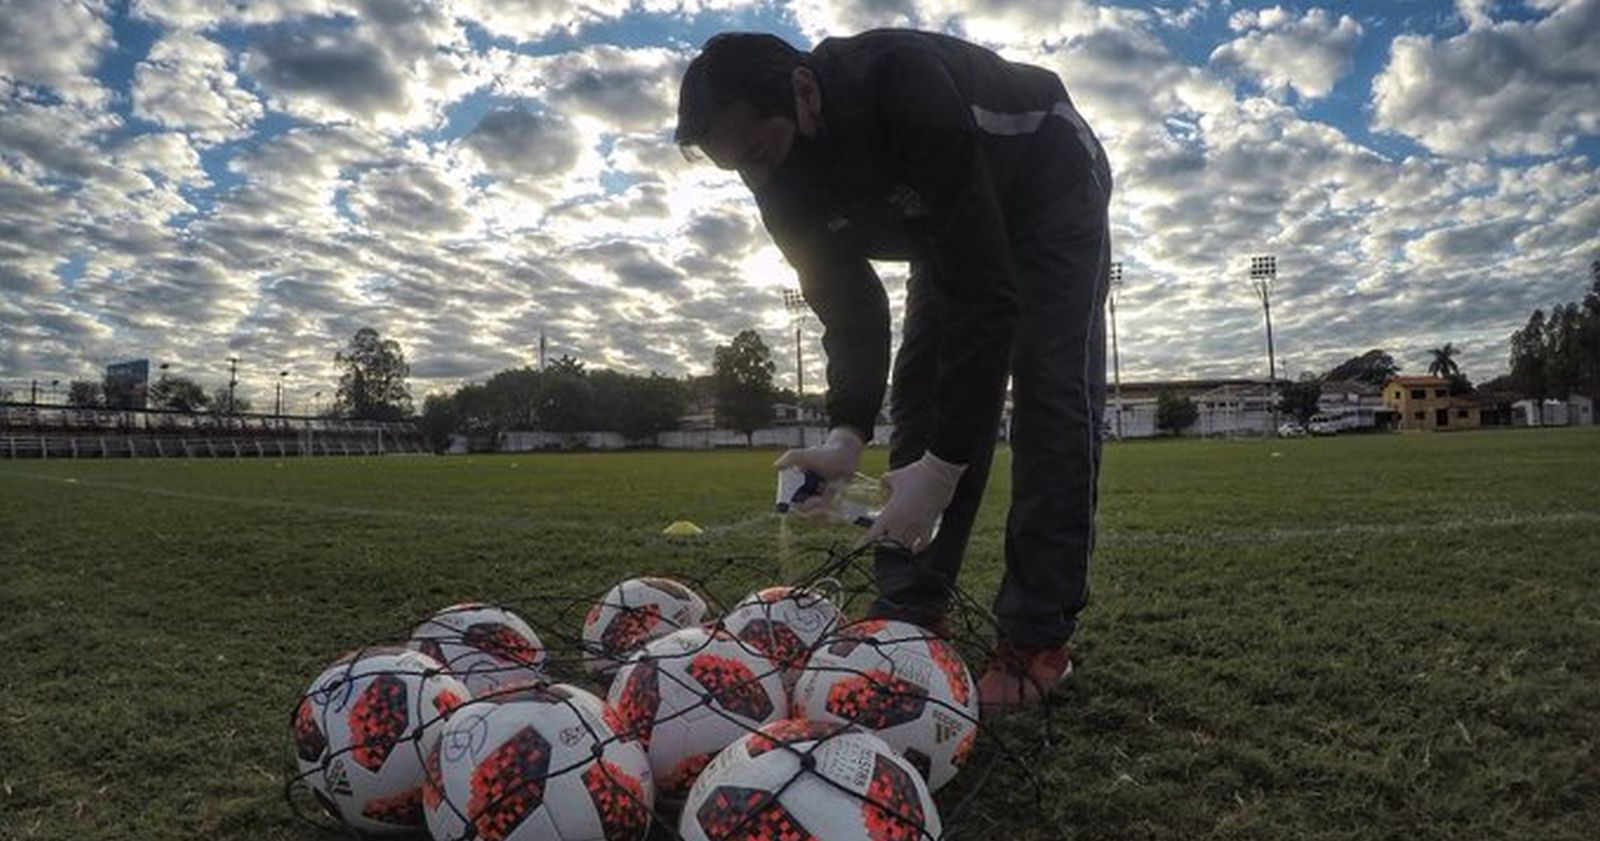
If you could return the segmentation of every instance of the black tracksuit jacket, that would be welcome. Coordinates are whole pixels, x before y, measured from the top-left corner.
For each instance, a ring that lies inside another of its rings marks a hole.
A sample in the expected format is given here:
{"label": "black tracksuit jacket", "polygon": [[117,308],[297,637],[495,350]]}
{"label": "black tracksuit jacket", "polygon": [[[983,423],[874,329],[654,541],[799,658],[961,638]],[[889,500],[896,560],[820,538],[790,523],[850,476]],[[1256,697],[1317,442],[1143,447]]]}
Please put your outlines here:
{"label": "black tracksuit jacket", "polygon": [[[822,129],[816,142],[797,136],[797,149],[756,195],[765,226],[799,275],[803,294],[823,324],[829,387],[827,407],[832,425],[848,425],[870,436],[883,399],[889,364],[889,322],[886,292],[867,259],[908,260],[931,276],[939,294],[940,336],[937,432],[929,450],[946,461],[968,463],[1003,394],[1018,304],[1008,223],[1024,219],[1064,184],[1092,166],[1090,136],[1057,76],[1041,68],[1006,61],[988,50],[945,35],[901,30],[880,30],[821,42],[806,60],[822,88]],[[1073,121],[1042,119],[1065,108]]]}

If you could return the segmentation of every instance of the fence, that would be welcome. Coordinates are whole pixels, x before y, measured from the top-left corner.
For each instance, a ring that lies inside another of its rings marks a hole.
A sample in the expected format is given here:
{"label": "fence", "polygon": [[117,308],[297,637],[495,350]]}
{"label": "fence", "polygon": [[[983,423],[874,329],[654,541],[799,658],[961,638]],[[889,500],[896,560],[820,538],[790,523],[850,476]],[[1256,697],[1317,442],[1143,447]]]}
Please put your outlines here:
{"label": "fence", "polygon": [[115,410],[12,403],[0,405],[0,458],[48,458],[289,457],[349,455],[377,455],[426,452],[423,440],[414,424],[359,421],[335,418],[246,414],[222,415],[197,414],[160,410]]}

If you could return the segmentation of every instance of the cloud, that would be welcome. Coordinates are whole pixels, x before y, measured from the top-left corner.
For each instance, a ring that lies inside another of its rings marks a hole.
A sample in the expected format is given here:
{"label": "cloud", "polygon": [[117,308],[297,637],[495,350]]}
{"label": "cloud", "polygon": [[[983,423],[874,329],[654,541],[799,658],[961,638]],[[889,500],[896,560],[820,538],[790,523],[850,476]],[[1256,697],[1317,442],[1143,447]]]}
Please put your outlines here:
{"label": "cloud", "polygon": [[401,114],[409,108],[402,77],[377,45],[363,41],[347,28],[325,28],[320,31],[280,30],[258,41],[245,62],[245,71],[266,86],[280,106],[312,118],[336,118],[347,116],[370,119],[382,113]]}
{"label": "cloud", "polygon": [[509,176],[538,178],[563,172],[576,165],[581,150],[579,135],[564,116],[531,113],[520,109],[500,109],[487,113],[462,142],[478,155],[489,169]]}
{"label": "cloud", "polygon": [[[750,326],[764,333],[786,383],[793,374],[792,328],[778,291],[795,283],[735,175],[684,158],[670,139],[677,80],[690,49],[674,34],[727,24],[707,9],[754,9],[754,2],[456,2],[135,0],[129,13],[155,25],[157,39],[135,67],[125,102],[16,86],[18,72],[99,87],[84,56],[106,54],[109,31],[63,47],[56,65],[35,51],[0,54],[0,61],[0,314],[0,368],[70,375],[136,355],[177,362],[211,387],[226,379],[226,356],[250,359],[241,377],[260,404],[278,370],[290,369],[291,406],[332,389],[331,357],[360,326],[375,325],[405,346],[418,394],[533,361],[538,334],[595,367],[678,374],[709,369],[712,347]],[[1507,76],[1534,74],[1573,101],[1507,133],[1509,147],[1545,142],[1555,155],[1539,161],[1490,157],[1486,139],[1447,156],[1379,154],[1356,125],[1319,123],[1287,100],[1324,94],[1337,83],[1351,25],[1330,12],[1268,9],[1236,16],[1214,62],[1174,51],[1173,27],[1194,38],[1232,9],[1229,3],[1193,2],[1144,11],[1086,3],[806,0],[774,6],[812,36],[899,21],[967,34],[1011,58],[1056,70],[1107,147],[1116,175],[1113,246],[1129,277],[1118,311],[1124,377],[1265,374],[1259,308],[1242,273],[1250,253],[1277,253],[1281,280],[1273,312],[1285,368],[1319,370],[1376,345],[1412,364],[1428,346],[1455,341],[1475,378],[1504,369],[1504,338],[1534,308],[1578,297],[1600,219],[1600,174],[1589,159],[1566,151],[1593,112],[1588,60],[1571,42],[1592,18],[1592,0],[1536,0],[1542,20],[1496,23],[1491,3],[1462,3],[1463,28],[1404,36],[1393,55],[1418,57],[1418,103],[1474,80],[1493,49],[1450,65],[1456,51],[1512,44],[1552,56],[1533,64],[1506,50]],[[1373,121],[1436,144],[1421,110],[1408,122],[1378,108]],[[594,24],[622,19],[633,47],[593,43]],[[1448,133],[1477,131],[1473,107],[1445,101]],[[904,266],[880,265],[896,313],[903,304]],[[815,323],[807,331],[808,382],[822,382]],[[64,3],[48,11],[71,16],[98,6]],[[1272,49],[1304,52],[1269,68]],[[1261,80],[1262,92],[1235,84],[1239,73]]]}
{"label": "cloud", "polygon": [[1407,135],[1437,153],[1466,156],[1488,153],[1549,155],[1571,148],[1580,137],[1600,134],[1600,50],[1594,49],[1595,34],[1600,31],[1600,0],[1568,0],[1546,4],[1550,14],[1533,22],[1492,22],[1485,3],[1464,4],[1463,10],[1471,24],[1467,31],[1451,37],[1403,34],[1392,42],[1388,63],[1373,81],[1375,129]]}
{"label": "cloud", "polygon": [[74,179],[89,179],[97,177],[114,177],[114,170],[108,166],[99,145],[107,135],[122,127],[122,121],[113,114],[71,105],[49,105],[18,100],[0,101],[0,158],[26,176],[49,175]]}
{"label": "cloud", "polygon": [[1342,15],[1336,20],[1325,10],[1315,7],[1299,17],[1281,7],[1274,6],[1266,9],[1235,12],[1229,26],[1241,36],[1214,49],[1209,60],[1218,68],[1238,70],[1255,79],[1269,90],[1295,89],[1302,97],[1313,99],[1327,96],[1339,79],[1350,71],[1355,50],[1364,30],[1354,18]]}
{"label": "cloud", "polygon": [[652,251],[639,243],[614,240],[576,250],[572,255],[576,260],[592,263],[602,268],[614,278],[622,290],[642,291],[665,294],[680,291],[682,278],[676,269],[660,261]]}
{"label": "cloud", "polygon": [[952,32],[991,46],[1029,42],[1060,42],[1104,28],[1125,26],[1152,19],[1144,12],[1078,0],[1043,2],[1036,0],[996,0],[977,4],[962,0],[797,0],[787,5],[804,33],[813,38],[848,34],[881,27],[905,27]]}
{"label": "cloud", "polygon": [[463,209],[464,193],[458,186],[450,183],[434,168],[423,165],[404,165],[368,172],[349,190],[348,199],[352,212],[358,220],[370,227],[383,230],[390,236],[421,236],[450,234],[462,231],[472,223],[472,216]]}
{"label": "cloud", "polygon": [[270,25],[251,30],[251,43],[243,58],[243,71],[261,84],[274,106],[307,119],[322,121],[351,120],[390,132],[436,125],[446,104],[484,83],[459,26],[441,6],[422,0],[363,0],[344,14]]}
{"label": "cloud", "polygon": [[558,31],[574,32],[584,25],[618,17],[630,7],[630,0],[587,0],[583,2],[568,0],[457,0],[456,10],[459,15],[482,27],[490,34],[523,42],[532,42]]}
{"label": "cloud", "polygon": [[497,76],[494,88],[499,95],[539,100],[598,133],[668,130],[676,112],[677,83],[687,59],[682,53],[660,48],[624,48],[607,45],[593,45],[548,56],[530,56],[496,51]]}
{"label": "cloud", "polygon": [[7,87],[47,91],[72,104],[97,105],[104,103],[108,93],[94,76],[95,68],[105,50],[112,46],[111,28],[103,18],[107,11],[105,3],[92,0],[16,0],[7,3],[0,19],[0,90],[3,94]]}
{"label": "cloud", "polygon": [[162,36],[135,70],[131,93],[134,115],[165,127],[188,133],[201,143],[208,145],[248,136],[252,125],[263,116],[263,108],[255,96],[242,88],[238,77],[230,68],[230,54],[223,46],[194,32],[175,30]]}
{"label": "cloud", "polygon": [[131,15],[168,27],[198,31],[224,26],[259,26],[349,12],[353,7],[349,0],[251,0],[247,2],[219,2],[215,0],[132,0],[129,9]]}

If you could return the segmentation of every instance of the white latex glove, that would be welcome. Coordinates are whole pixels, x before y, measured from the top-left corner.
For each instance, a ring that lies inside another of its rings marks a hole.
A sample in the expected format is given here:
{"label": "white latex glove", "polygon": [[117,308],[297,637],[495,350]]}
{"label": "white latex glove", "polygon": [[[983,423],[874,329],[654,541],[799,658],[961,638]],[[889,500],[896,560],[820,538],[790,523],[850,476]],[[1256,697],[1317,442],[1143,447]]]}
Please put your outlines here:
{"label": "white latex glove", "polygon": [[925,453],[918,461],[884,475],[881,480],[890,493],[887,503],[858,546],[879,541],[900,546],[914,553],[923,551],[931,541],[935,525],[950,502],[966,466],[944,461],[930,453]]}
{"label": "white latex glove", "polygon": [[[818,474],[831,486],[837,486],[848,480],[857,470],[861,453],[865,445],[862,437],[848,427],[840,426],[832,429],[822,445],[788,450],[779,457],[773,465],[778,469],[794,468]],[[823,515],[832,504],[826,494],[810,497],[791,510],[803,517]]]}

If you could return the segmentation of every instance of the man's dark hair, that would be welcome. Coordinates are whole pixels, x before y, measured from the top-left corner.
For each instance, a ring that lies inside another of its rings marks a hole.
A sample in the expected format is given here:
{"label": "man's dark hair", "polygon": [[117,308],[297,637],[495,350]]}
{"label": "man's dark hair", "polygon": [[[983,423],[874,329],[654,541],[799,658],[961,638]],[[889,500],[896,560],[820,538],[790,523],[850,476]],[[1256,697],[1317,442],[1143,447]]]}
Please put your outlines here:
{"label": "man's dark hair", "polygon": [[681,146],[693,146],[702,143],[708,133],[711,120],[716,113],[739,102],[747,104],[758,118],[778,116],[795,118],[794,94],[791,79],[793,70],[804,64],[806,55],[777,36],[761,33],[724,33],[707,40],[700,53],[689,65],[682,80],[674,140]]}

